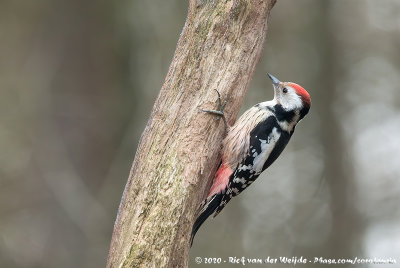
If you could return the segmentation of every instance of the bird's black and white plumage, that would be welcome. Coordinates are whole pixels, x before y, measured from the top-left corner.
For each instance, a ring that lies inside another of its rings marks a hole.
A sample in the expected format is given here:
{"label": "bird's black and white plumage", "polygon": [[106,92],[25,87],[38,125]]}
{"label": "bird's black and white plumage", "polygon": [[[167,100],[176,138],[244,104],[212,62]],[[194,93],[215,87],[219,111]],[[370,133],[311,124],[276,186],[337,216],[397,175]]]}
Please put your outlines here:
{"label": "bird's black and white plumage", "polygon": [[274,100],[260,103],[247,110],[228,131],[223,143],[222,158],[222,162],[216,174],[211,188],[206,199],[200,205],[197,214],[197,218],[193,226],[191,237],[191,244],[197,231],[201,225],[213,212],[215,217],[226,205],[232,198],[240,193],[256,180],[258,176],[276,160],[288,143],[295,129],[296,124],[308,113],[311,105],[311,100],[307,91],[299,85],[289,82],[281,82],[270,74],[268,74],[273,82],[274,90]]}

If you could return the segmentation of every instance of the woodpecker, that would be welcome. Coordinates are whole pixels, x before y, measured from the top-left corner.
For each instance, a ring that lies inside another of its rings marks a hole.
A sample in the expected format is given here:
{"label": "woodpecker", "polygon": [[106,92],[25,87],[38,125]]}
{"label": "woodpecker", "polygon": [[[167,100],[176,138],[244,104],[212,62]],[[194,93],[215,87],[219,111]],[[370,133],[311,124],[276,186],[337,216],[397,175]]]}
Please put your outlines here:
{"label": "woodpecker", "polygon": [[243,113],[233,126],[228,126],[223,112],[226,102],[222,104],[219,92],[218,93],[219,110],[211,110],[201,109],[202,111],[221,116],[227,126],[227,135],[223,141],[222,156],[222,161],[217,171],[207,197],[200,205],[196,214],[197,218],[192,228],[190,243],[192,245],[195,234],[207,218],[214,212],[214,217],[219,214],[229,201],[253,183],[262,172],[266,169],[277,159],[288,143],[298,122],[305,117],[311,106],[311,98],[307,91],[299,85],[291,82],[281,82],[275,77],[268,73],[274,87],[274,100],[258,103]]}

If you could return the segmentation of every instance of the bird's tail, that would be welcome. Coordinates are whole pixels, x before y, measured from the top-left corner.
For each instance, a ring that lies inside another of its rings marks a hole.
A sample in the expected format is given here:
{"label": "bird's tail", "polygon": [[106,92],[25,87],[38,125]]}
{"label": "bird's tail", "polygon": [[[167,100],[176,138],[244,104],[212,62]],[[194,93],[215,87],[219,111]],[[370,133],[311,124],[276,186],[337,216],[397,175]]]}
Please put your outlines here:
{"label": "bird's tail", "polygon": [[221,202],[223,197],[223,193],[217,193],[219,194],[215,194],[209,198],[205,199],[199,207],[197,215],[198,215],[196,220],[192,228],[190,243],[190,246],[192,246],[194,237],[196,233],[200,227],[204,222],[219,206]]}

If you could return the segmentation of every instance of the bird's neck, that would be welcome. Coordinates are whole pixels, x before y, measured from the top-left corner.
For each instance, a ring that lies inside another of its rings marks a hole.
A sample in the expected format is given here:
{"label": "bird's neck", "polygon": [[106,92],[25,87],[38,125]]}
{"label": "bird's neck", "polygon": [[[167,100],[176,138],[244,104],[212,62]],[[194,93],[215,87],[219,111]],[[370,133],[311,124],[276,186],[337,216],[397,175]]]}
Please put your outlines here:
{"label": "bird's neck", "polygon": [[290,134],[292,134],[296,125],[304,116],[302,113],[302,110],[296,109],[288,110],[284,108],[281,104],[277,102],[275,98],[273,100],[264,102],[257,105],[255,106],[263,109],[267,109],[271,111],[276,117],[279,124],[282,130],[287,132]]}
{"label": "bird's neck", "polygon": [[280,104],[276,104],[274,107],[276,117],[280,126],[282,130],[286,131],[291,134],[293,132],[296,125],[300,119],[300,111],[298,110],[285,110]]}

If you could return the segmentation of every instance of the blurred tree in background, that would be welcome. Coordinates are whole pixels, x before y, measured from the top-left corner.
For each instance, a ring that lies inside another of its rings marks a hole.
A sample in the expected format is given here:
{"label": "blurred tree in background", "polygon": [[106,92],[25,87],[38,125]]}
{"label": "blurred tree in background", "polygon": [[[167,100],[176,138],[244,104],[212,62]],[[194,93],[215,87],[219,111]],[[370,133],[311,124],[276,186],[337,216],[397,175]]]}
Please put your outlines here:
{"label": "blurred tree in background", "polygon": [[[187,14],[187,1],[178,0],[156,1],[72,1],[57,0],[17,1],[3,0],[0,11],[0,148],[0,267],[104,267],[116,213],[138,141],[165,76]],[[400,181],[400,137],[400,74],[400,2],[393,0],[320,1],[316,0],[290,1],[279,0],[273,10],[265,49],[242,109],[273,97],[272,87],[265,76],[267,70],[281,79],[300,83],[311,93],[313,104],[310,114],[298,127],[297,133],[281,157],[250,189],[231,201],[226,210],[213,220],[208,221],[199,232],[191,252],[191,266],[195,266],[194,257],[277,257],[281,256],[398,258],[400,250]]]}

